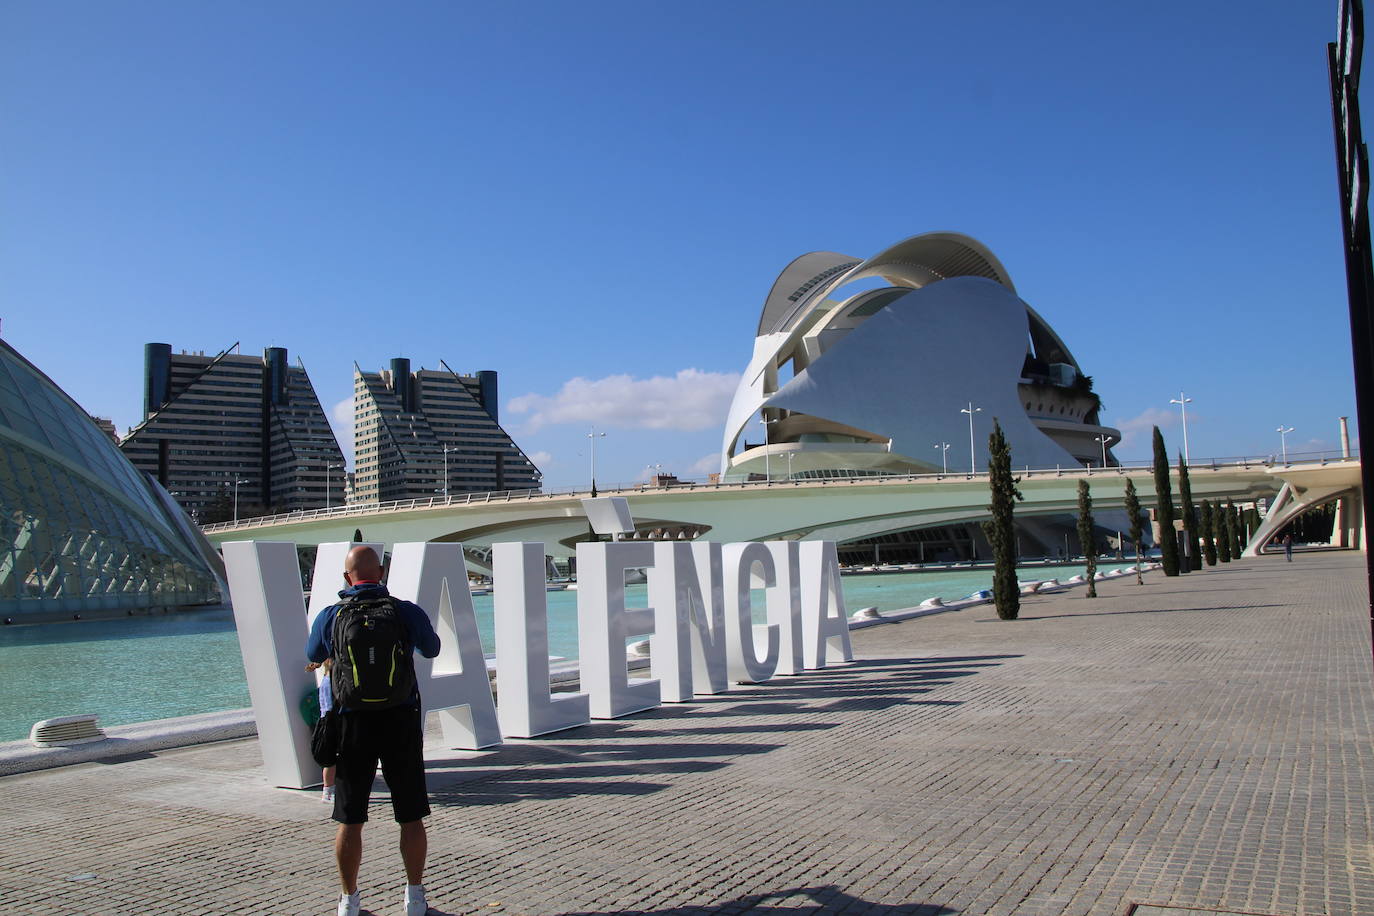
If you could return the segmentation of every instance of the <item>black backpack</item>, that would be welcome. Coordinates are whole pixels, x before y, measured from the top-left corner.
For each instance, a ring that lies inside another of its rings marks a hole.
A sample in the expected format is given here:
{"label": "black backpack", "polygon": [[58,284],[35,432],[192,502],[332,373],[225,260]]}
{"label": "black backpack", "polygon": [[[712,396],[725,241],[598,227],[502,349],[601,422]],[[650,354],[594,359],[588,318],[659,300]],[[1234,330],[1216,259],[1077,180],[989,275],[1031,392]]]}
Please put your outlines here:
{"label": "black backpack", "polygon": [[409,703],[415,695],[417,686],[409,634],[399,615],[395,598],[385,597],[349,599],[338,606],[333,629],[333,662],[331,678],[333,696],[337,707],[349,710],[385,709]]}

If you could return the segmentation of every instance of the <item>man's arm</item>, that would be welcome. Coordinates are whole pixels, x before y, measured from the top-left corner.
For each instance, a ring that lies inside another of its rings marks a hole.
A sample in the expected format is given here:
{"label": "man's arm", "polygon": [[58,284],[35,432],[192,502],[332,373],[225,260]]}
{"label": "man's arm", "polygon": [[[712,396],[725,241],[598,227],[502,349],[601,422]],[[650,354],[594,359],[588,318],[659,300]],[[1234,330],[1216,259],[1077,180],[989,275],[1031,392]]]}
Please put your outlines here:
{"label": "man's arm", "polygon": [[327,638],[336,613],[335,608],[331,606],[317,616],[311,629],[307,644],[306,651],[307,660],[311,662],[322,663],[329,657],[331,647]]}
{"label": "man's arm", "polygon": [[416,648],[425,658],[435,658],[440,651],[440,640],[432,625],[426,612],[418,606],[410,602],[401,602],[400,606],[407,626]]}

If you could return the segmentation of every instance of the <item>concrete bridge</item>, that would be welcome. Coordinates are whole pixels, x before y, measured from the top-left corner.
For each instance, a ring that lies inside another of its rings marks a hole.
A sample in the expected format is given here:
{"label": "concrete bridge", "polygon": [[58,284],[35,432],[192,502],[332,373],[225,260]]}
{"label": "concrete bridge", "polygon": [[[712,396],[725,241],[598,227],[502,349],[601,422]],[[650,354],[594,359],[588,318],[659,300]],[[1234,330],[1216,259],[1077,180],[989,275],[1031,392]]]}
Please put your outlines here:
{"label": "concrete bridge", "polygon": [[[695,539],[727,542],[784,539],[820,539],[846,542],[915,528],[986,520],[989,495],[986,473],[819,480],[804,479],[722,484],[689,484],[604,491],[599,495],[626,496],[637,527],[633,537]],[[309,511],[207,526],[204,531],[214,544],[246,539],[289,540],[301,545],[350,540],[358,528],[367,540],[389,543],[417,541],[458,541],[478,551],[497,541],[543,541],[550,556],[569,556],[590,531],[582,503],[590,492],[543,493],[531,492],[476,494]],[[1123,508],[1125,480],[1133,479],[1142,507],[1153,508],[1157,500],[1149,468],[1021,470],[1019,487],[1026,499],[1016,507],[1018,518],[1076,512],[1078,479],[1090,481],[1095,511]],[[1358,478],[1358,460],[1282,465],[1257,460],[1222,463],[1195,461],[1189,467],[1194,501],[1232,499],[1239,503],[1277,496],[1289,477],[1301,472],[1310,489],[1312,478]],[[1171,473],[1177,501],[1176,471]]]}

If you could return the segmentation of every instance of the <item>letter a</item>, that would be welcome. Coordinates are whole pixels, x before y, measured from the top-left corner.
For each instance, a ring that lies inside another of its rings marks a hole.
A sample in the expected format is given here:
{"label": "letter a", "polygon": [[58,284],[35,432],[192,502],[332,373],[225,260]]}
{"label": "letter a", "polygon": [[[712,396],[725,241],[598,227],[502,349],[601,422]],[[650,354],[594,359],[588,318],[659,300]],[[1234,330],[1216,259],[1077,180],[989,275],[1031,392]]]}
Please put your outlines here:
{"label": "letter a", "polygon": [[803,624],[804,630],[805,668],[820,669],[827,665],[850,662],[853,658],[849,635],[847,615],[841,584],[835,543],[828,541],[802,541],[800,546]]}
{"label": "letter a", "polygon": [[478,749],[501,744],[500,730],[474,611],[461,543],[403,543],[394,546],[388,588],[395,598],[414,602],[429,614],[441,641],[440,655],[433,659],[415,656],[415,669],[424,709],[437,711],[446,746],[451,748]]}

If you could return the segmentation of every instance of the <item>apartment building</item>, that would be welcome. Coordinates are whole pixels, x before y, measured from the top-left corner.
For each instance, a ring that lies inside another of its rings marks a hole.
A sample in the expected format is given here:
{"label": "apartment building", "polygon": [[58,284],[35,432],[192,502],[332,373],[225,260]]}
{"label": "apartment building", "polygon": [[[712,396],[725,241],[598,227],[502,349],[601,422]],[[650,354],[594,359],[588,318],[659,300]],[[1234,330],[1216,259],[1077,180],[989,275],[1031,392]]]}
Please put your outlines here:
{"label": "apartment building", "polygon": [[202,522],[227,516],[294,511],[342,504],[344,489],[344,457],[303,365],[290,365],[286,348],[267,348],[261,357],[240,354],[236,345],[215,355],[183,351],[174,355],[168,343],[150,343],[145,346],[144,419],[123,440],[119,447],[135,466],[153,475],[191,515]]}
{"label": "apartment building", "polygon": [[439,369],[411,370],[409,359],[395,358],[388,369],[367,373],[355,365],[355,463],[353,485],[353,501],[369,503],[469,492],[538,489],[542,474],[498,423],[498,373],[488,370],[461,376],[441,360]]}

